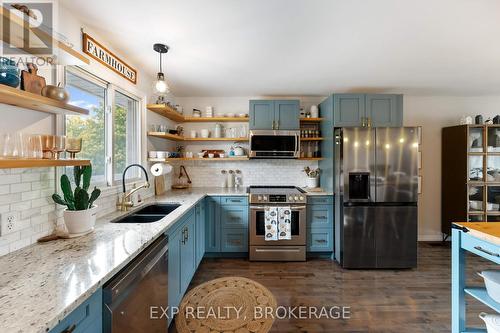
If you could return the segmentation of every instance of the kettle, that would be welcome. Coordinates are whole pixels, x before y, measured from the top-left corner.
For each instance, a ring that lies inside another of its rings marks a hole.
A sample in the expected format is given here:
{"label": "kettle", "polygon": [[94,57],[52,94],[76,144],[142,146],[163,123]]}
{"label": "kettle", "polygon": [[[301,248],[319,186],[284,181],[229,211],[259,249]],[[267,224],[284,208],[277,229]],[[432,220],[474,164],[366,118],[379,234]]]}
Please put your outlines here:
{"label": "kettle", "polygon": [[243,148],[240,146],[235,146],[234,149],[234,155],[237,156],[244,156],[245,154],[244,148]]}

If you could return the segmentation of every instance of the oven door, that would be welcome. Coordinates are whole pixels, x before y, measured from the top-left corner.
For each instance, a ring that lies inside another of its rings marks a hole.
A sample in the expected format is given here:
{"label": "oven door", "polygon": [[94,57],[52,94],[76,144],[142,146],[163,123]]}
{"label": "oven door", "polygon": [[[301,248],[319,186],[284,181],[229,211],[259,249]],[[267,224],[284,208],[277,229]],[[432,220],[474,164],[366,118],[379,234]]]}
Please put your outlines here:
{"label": "oven door", "polygon": [[285,245],[306,245],[306,205],[302,206],[291,206],[292,216],[291,223],[292,239],[290,240],[266,241],[264,236],[265,234],[265,206],[250,206],[250,232],[249,239],[250,245],[282,246]]}
{"label": "oven door", "polygon": [[286,131],[264,130],[255,130],[250,132],[250,152],[249,154],[250,158],[299,158],[300,135],[300,131]]}

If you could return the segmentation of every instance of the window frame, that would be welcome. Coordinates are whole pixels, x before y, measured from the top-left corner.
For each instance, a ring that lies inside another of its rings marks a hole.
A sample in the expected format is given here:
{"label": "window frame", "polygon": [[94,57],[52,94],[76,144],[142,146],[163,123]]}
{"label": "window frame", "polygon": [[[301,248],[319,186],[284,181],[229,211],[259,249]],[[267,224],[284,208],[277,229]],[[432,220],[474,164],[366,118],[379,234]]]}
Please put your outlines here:
{"label": "window frame", "polygon": [[[134,94],[114,84],[102,79],[86,70],[78,66],[65,66],[61,75],[65,86],[66,84],[66,74],[70,73],[83,79],[100,86],[105,89],[104,121],[105,153],[105,181],[97,183],[94,185],[112,187],[117,186],[122,184],[121,179],[115,180],[114,174],[115,166],[114,132],[115,130],[115,92],[119,92],[135,101],[136,111],[135,127],[136,133],[135,137],[136,143],[136,152],[138,159],[137,163],[142,164],[142,141],[141,137],[142,121],[141,113],[142,99]],[[66,116],[64,116],[62,121],[61,128],[63,134],[66,135]],[[132,183],[140,180],[141,174],[137,177],[126,179],[126,183]]]}

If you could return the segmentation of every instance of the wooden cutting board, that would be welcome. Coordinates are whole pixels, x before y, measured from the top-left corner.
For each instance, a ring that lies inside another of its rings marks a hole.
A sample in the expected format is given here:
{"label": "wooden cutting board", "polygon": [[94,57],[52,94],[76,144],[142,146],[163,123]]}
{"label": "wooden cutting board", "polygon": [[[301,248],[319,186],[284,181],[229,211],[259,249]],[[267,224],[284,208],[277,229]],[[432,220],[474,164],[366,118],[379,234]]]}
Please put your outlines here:
{"label": "wooden cutting board", "polygon": [[155,179],[155,195],[159,196],[165,194],[166,191],[165,182],[164,176],[156,176]]}
{"label": "wooden cutting board", "polygon": [[500,245],[500,222],[459,222],[457,223],[453,223],[459,226],[467,228],[469,231],[470,235],[474,236],[478,238],[497,245]]}
{"label": "wooden cutting board", "polygon": [[21,90],[27,91],[41,96],[42,89],[46,86],[46,82],[44,77],[37,75],[38,69],[36,65],[32,63],[27,63],[28,71],[23,70],[21,73]]}

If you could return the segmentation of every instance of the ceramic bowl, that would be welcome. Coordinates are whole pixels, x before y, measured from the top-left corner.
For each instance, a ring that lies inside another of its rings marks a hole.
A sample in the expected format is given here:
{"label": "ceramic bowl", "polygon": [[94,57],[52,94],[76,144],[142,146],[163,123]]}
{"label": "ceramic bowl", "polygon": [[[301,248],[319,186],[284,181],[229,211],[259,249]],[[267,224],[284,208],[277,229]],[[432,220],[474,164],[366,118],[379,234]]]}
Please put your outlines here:
{"label": "ceramic bowl", "polygon": [[[0,61],[0,84],[9,85],[7,86],[16,87],[18,86],[20,82],[19,69],[15,66],[10,65],[8,64],[4,64],[4,63]],[[0,58],[1,59],[6,59],[4,58]]]}
{"label": "ceramic bowl", "polygon": [[199,152],[198,154],[197,152],[198,158],[203,158],[205,155],[205,153],[203,152]]}
{"label": "ceramic bowl", "polygon": [[215,154],[211,153],[209,153],[208,156],[210,158],[214,158]]}

